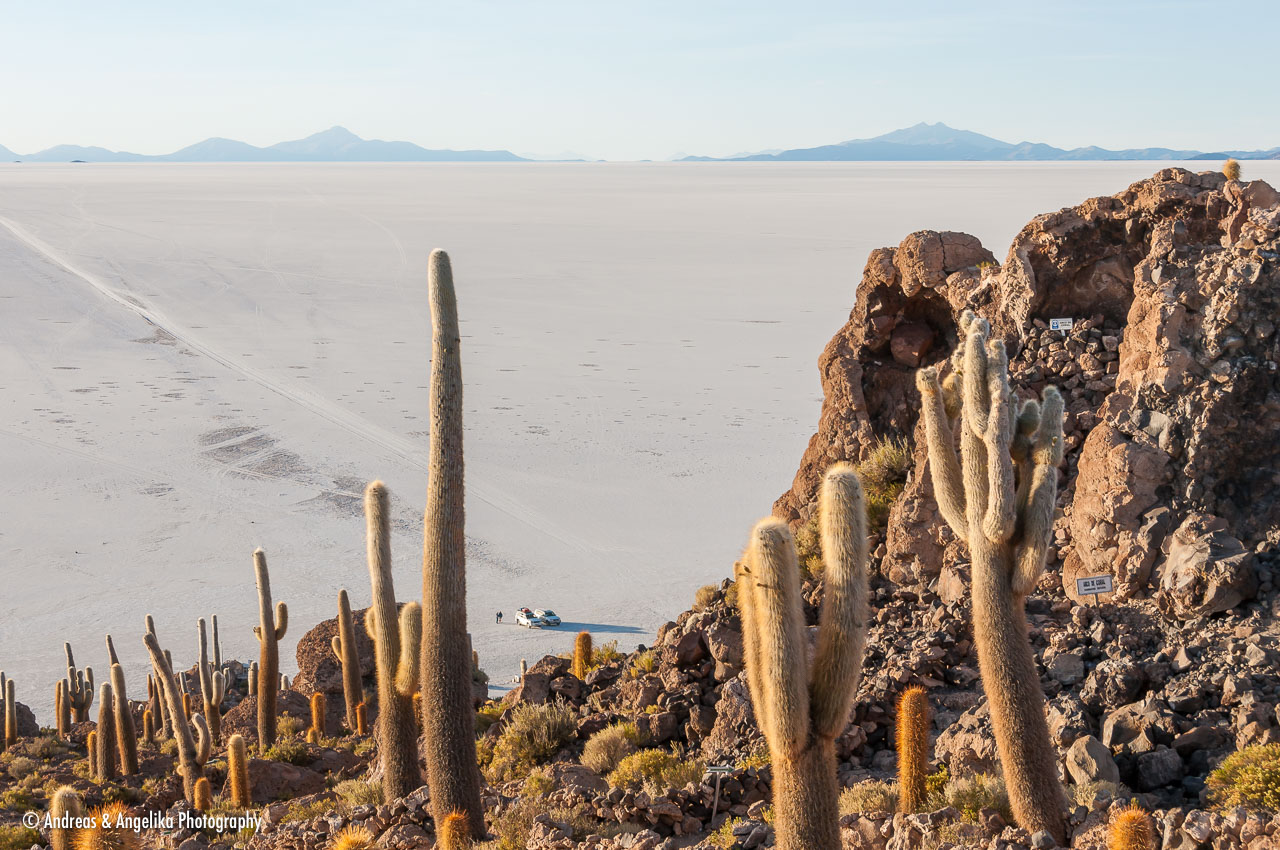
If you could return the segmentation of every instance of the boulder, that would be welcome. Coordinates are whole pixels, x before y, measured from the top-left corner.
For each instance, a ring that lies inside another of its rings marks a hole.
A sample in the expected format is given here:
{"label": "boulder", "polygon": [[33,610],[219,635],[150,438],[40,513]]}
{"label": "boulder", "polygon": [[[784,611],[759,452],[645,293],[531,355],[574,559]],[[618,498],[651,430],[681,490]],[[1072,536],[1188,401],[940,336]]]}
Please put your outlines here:
{"label": "boulder", "polygon": [[1172,535],[1166,558],[1160,570],[1161,576],[1157,600],[1162,612],[1171,618],[1190,619],[1226,611],[1254,597],[1259,587],[1253,553],[1245,549],[1240,541],[1225,531],[1225,521],[1198,513],[1189,516]]}
{"label": "boulder", "polygon": [[1119,769],[1108,748],[1094,736],[1088,735],[1077,739],[1066,752],[1066,765],[1068,773],[1074,783],[1080,785],[1092,782],[1102,782],[1119,783],[1120,779]]}
{"label": "boulder", "polygon": [[255,803],[265,803],[323,792],[326,786],[325,776],[317,771],[284,762],[251,758],[247,766],[249,774],[252,798]]}

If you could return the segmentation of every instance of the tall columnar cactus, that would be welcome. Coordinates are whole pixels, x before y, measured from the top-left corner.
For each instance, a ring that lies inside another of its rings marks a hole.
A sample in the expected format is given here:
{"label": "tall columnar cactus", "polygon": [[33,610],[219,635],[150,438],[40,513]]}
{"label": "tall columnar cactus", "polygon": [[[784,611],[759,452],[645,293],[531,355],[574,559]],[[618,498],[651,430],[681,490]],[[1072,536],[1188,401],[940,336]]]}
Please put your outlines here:
{"label": "tall columnar cactus", "polygon": [[332,649],[342,669],[344,699],[348,729],[356,731],[356,706],[364,700],[360,664],[356,644],[354,617],[346,590],[341,589],[338,596],[338,634],[334,636],[331,643]]}
{"label": "tall columnar cactus", "polygon": [[143,721],[142,740],[143,744],[150,746],[154,745],[156,741],[155,736],[155,716],[151,708],[146,708],[143,713]]}
{"label": "tall columnar cactus", "polygon": [[1135,803],[1122,809],[1113,816],[1108,827],[1107,840],[1107,850],[1153,850],[1156,846],[1156,831],[1153,818],[1143,809]]}
{"label": "tall columnar cactus", "polygon": [[188,803],[194,803],[194,790],[196,782],[203,776],[203,767],[197,760],[197,751],[190,725],[184,721],[178,721],[182,710],[177,680],[173,673],[169,660],[161,649],[155,631],[150,631],[143,638],[148,651],[170,715],[173,719],[173,734],[177,743],[178,761],[178,771],[183,780],[184,797]]}
{"label": "tall columnar cactus", "polygon": [[195,788],[195,797],[193,806],[197,811],[206,812],[212,808],[212,792],[211,785],[207,777],[201,777],[197,782]]}
{"label": "tall columnar cactus", "polygon": [[111,635],[107,634],[105,637],[105,642],[108,653],[109,662],[108,669],[110,669],[110,665],[119,664],[119,659],[115,649]]}
{"label": "tall columnar cactus", "polygon": [[413,716],[412,697],[418,686],[418,648],[421,638],[421,607],[415,602],[405,603],[398,620],[391,565],[389,501],[385,484],[377,480],[366,487],[365,504],[367,532],[367,557],[372,589],[372,603],[365,616],[366,629],[374,644],[379,708],[376,727],[383,773],[383,795],[387,802],[405,796],[423,784],[418,764],[417,725]]}
{"label": "tall columnar cactus", "polygon": [[755,715],[769,745],[774,773],[773,794],[778,850],[828,850],[839,846],[835,741],[846,727],[861,673],[867,623],[868,586],[865,502],[861,485],[851,466],[840,464],[827,471],[821,484],[819,509],[826,588],[820,615],[816,649],[811,665],[796,550],[788,525],[775,517],[762,520],[754,527],[744,558],[735,568],[742,617],[747,678]]}
{"label": "tall columnar cactus", "polygon": [[90,779],[96,780],[99,779],[98,757],[99,752],[97,744],[98,734],[96,730],[90,730],[86,737],[86,752]]}
{"label": "tall columnar cactus", "polygon": [[[953,360],[954,373],[942,387],[935,368],[922,369],[917,375],[927,436],[931,473],[939,509],[946,522],[968,547],[972,563],[972,598],[975,645],[1011,807],[1019,825],[1032,832],[1047,830],[1061,845],[1066,839],[1064,819],[1065,799],[1058,779],[1057,758],[1050,740],[1038,672],[1028,639],[1024,599],[1035,587],[1042,572],[1052,531],[1058,467],[1063,455],[1063,402],[1056,388],[1046,387],[1042,405],[1030,400],[1017,409],[1009,384],[1007,355],[1002,341],[989,339],[989,323],[967,311],[961,321],[962,343]],[[960,456],[955,453],[951,418],[959,413]]]}
{"label": "tall columnar cactus", "polygon": [[132,712],[127,697],[123,667],[118,662],[111,665],[110,675],[114,699],[113,705],[120,771],[124,775],[129,776],[138,774],[137,736]]}
{"label": "tall columnar cactus", "polygon": [[197,666],[204,713],[215,744],[221,742],[221,705],[225,697],[225,679],[219,663],[210,664],[208,646],[204,618],[199,618],[198,625],[199,662]]}
{"label": "tall columnar cactus", "polygon": [[4,688],[4,701],[5,705],[4,722],[4,740],[6,749],[15,745],[17,741],[17,720],[15,684],[11,678],[6,681]]}
{"label": "tall columnar cactus", "polygon": [[257,692],[258,670],[258,662],[250,662],[248,673],[247,684],[247,695],[250,697],[256,697]]}
{"label": "tall columnar cactus", "polygon": [[895,727],[899,785],[899,806],[902,813],[911,814],[926,811],[927,795],[926,777],[928,764],[929,716],[929,703],[924,687],[914,686],[904,690],[898,701]]}
{"label": "tall columnar cactus", "polygon": [[119,772],[119,753],[115,719],[113,690],[109,682],[104,682],[100,685],[99,700],[99,710],[97,724],[97,764],[100,778],[104,780],[115,779]]}
{"label": "tall columnar cactus", "polygon": [[438,822],[455,812],[467,813],[474,838],[485,837],[484,814],[480,797],[480,774],[476,759],[472,689],[466,615],[464,483],[462,383],[458,315],[450,261],[445,251],[435,250],[429,258],[428,285],[433,328],[429,410],[430,426],[428,491],[424,522],[423,601],[425,612],[422,643],[423,725],[426,740],[428,777],[433,813]]}
{"label": "tall columnar cactus", "polygon": [[89,711],[92,703],[94,690],[94,678],[92,668],[86,668],[82,672],[76,669],[71,647],[69,643],[64,643],[68,671],[67,678],[67,691],[74,722],[79,723],[89,720]]}
{"label": "tall columnar cactus", "polygon": [[593,647],[590,632],[583,630],[576,636],[572,662],[572,674],[579,679],[585,679],[592,662]]}
{"label": "tall columnar cactus", "polygon": [[227,746],[228,768],[228,776],[227,780],[230,790],[230,797],[233,806],[238,809],[245,809],[252,806],[250,780],[249,781],[247,749],[244,738],[238,734],[234,734],[229,738]]}
{"label": "tall columnar cactus", "polygon": [[59,821],[65,823],[70,819],[83,817],[82,798],[74,788],[65,785],[56,789],[51,799],[49,813],[55,825],[49,830],[50,850],[72,850],[76,830],[74,826],[58,826]]}
{"label": "tall columnar cactus", "polygon": [[221,649],[217,615],[212,615],[211,619],[213,654],[213,665],[215,670],[219,671],[223,670],[222,652]]}
{"label": "tall columnar cactus", "polygon": [[277,725],[276,705],[280,682],[278,641],[284,637],[287,629],[287,607],[284,602],[277,602],[273,616],[269,574],[264,550],[258,548],[253,555],[259,602],[260,625],[254,627],[254,633],[260,643],[260,655],[256,693],[259,745],[264,749],[275,744]]}
{"label": "tall columnar cactus", "polygon": [[66,689],[66,679],[57,681],[55,688],[55,724],[58,737],[65,739],[68,735],[71,723],[70,705],[68,699]]}
{"label": "tall columnar cactus", "polygon": [[327,712],[327,701],[324,692],[317,691],[313,693],[310,701],[311,727],[316,733],[317,738],[324,738],[327,732],[326,716]]}
{"label": "tall columnar cactus", "polygon": [[167,714],[163,711],[160,690],[154,673],[148,675],[148,704],[152,717],[155,734],[162,738],[169,738]]}

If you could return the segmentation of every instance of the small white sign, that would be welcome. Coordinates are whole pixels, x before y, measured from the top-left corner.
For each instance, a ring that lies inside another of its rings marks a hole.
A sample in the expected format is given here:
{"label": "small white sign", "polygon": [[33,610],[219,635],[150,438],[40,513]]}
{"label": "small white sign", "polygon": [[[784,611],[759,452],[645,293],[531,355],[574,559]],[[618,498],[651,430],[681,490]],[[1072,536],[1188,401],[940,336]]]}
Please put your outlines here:
{"label": "small white sign", "polygon": [[1068,331],[1072,329],[1073,325],[1073,319],[1068,317],[1066,318],[1051,318],[1049,324],[1050,330],[1061,331]]}
{"label": "small white sign", "polygon": [[1076,578],[1077,591],[1078,595],[1094,595],[1113,592],[1113,579],[1110,575]]}
{"label": "small white sign", "polygon": [[733,773],[735,769],[733,765],[729,765],[708,765],[706,768],[706,773],[714,775],[717,774],[727,775]]}

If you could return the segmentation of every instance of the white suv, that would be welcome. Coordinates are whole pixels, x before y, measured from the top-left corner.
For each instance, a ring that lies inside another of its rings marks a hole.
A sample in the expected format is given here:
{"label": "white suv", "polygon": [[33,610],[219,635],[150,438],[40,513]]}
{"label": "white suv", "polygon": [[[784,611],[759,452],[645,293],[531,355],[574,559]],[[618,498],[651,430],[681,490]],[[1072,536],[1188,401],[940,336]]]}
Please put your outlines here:
{"label": "white suv", "polygon": [[535,615],[533,611],[526,607],[520,607],[516,613],[516,624],[531,628],[536,627],[540,627],[544,624],[541,619]]}

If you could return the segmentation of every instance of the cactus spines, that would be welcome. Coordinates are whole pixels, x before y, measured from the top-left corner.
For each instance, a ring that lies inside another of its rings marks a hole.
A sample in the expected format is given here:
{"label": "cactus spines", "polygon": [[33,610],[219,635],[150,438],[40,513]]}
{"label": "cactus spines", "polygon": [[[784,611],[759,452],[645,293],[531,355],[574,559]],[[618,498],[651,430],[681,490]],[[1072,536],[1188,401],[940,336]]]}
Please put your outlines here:
{"label": "cactus spines", "polygon": [[49,836],[51,850],[72,850],[72,841],[77,829],[67,820],[83,817],[82,799],[74,788],[63,785],[56,789],[51,799],[49,810],[49,814],[53,822]]}
{"label": "cactus spines", "polygon": [[138,771],[137,738],[136,729],[127,697],[123,667],[118,662],[111,665],[110,676],[114,699],[113,705],[119,762],[121,773],[126,776],[136,775]]}
{"label": "cactus spines", "polygon": [[92,668],[86,668],[82,672],[76,669],[70,643],[64,643],[68,671],[67,680],[67,691],[69,702],[73,717],[73,722],[77,723],[89,720],[89,711],[92,703],[94,691],[94,680]]}
{"label": "cactus spines", "polygon": [[346,589],[341,589],[338,596],[338,634],[332,638],[332,649],[342,669],[344,701],[348,728],[355,732],[356,726],[356,706],[363,701],[362,679],[359,658],[356,645],[356,636],[354,618]]}
{"label": "cactus spines", "polygon": [[[1030,833],[1046,829],[1060,844],[1065,842],[1064,799],[1057,772],[1057,758],[1050,741],[1038,672],[1028,639],[1023,599],[1039,582],[1052,529],[1058,465],[1062,457],[1062,398],[1053,386],[1045,389],[1041,406],[1030,402],[1016,409],[1008,381],[1006,352],[1001,340],[988,340],[989,324],[967,310],[960,322],[963,339],[951,363],[960,385],[958,410],[949,411],[935,367],[917,372],[934,486],[941,514],[956,534],[966,542],[971,556],[974,636],[984,688],[991,707],[992,726],[1015,820]],[[950,413],[958,411],[961,449],[956,458]]]}
{"label": "cactus spines", "polygon": [[194,787],[197,780],[203,776],[203,766],[197,760],[196,744],[192,736],[190,725],[185,722],[176,722],[182,707],[177,682],[168,659],[160,647],[156,634],[152,631],[144,636],[144,642],[150,655],[169,714],[174,718],[173,734],[177,743],[178,761],[178,771],[183,780],[184,796],[188,803],[194,803]]}
{"label": "cactus spines", "polygon": [[1148,813],[1135,803],[1123,808],[1113,816],[1108,827],[1107,840],[1107,850],[1152,850],[1156,845],[1156,834],[1154,821]]}
{"label": "cactus spines", "polygon": [[928,762],[929,708],[926,690],[918,685],[906,689],[898,700],[895,726],[899,788],[899,810],[906,814],[918,813],[926,810],[927,796],[926,776]]}
{"label": "cactus spines", "polygon": [[327,701],[324,693],[318,691],[313,693],[310,702],[311,724],[311,728],[316,731],[318,739],[324,737],[326,730],[326,721]]}
{"label": "cactus spines", "polygon": [[823,556],[827,585],[820,616],[817,646],[811,669],[795,545],[787,525],[774,517],[762,520],[754,527],[743,561],[735,566],[742,614],[747,677],[753,708],[769,745],[775,777],[774,799],[779,850],[823,850],[839,846],[835,740],[846,727],[860,676],[865,643],[868,589],[865,506],[861,485],[851,467],[841,463],[827,472],[822,482],[819,505]]}
{"label": "cactus spines", "polygon": [[368,734],[367,721],[367,704],[363,701],[356,706],[356,727],[354,731],[358,734],[363,736]]}
{"label": "cactus spines", "polygon": [[227,745],[228,771],[228,777],[227,781],[229,785],[232,805],[238,809],[245,809],[250,807],[252,803],[250,786],[249,782],[247,748],[243,736],[234,733],[229,739]]}
{"label": "cactus spines", "polygon": [[202,812],[208,812],[212,807],[212,792],[210,783],[207,777],[200,777],[197,781],[195,787],[194,803],[193,804],[195,809]]}
{"label": "cactus spines", "polygon": [[128,825],[119,825],[129,814],[129,808],[122,802],[114,802],[96,808],[90,812],[88,819],[91,825],[77,831],[74,841],[76,850],[142,850],[142,841],[139,833]]}
{"label": "cactus spines", "polygon": [[365,494],[367,537],[367,558],[372,590],[371,605],[365,616],[365,626],[374,645],[379,709],[376,732],[383,771],[383,794],[387,802],[405,796],[423,784],[418,764],[417,725],[413,717],[412,696],[418,685],[418,646],[421,639],[421,607],[415,602],[406,603],[399,616],[398,623],[391,565],[389,499],[385,484],[376,480],[367,486]]}
{"label": "cactus spines", "polygon": [[15,685],[14,680],[10,678],[6,682],[4,688],[4,701],[5,705],[4,724],[4,740],[6,750],[17,743],[17,719]]}
{"label": "cactus spines", "polygon": [[592,662],[592,655],[593,651],[592,638],[589,632],[584,630],[579,632],[575,640],[571,672],[577,679],[585,679]]}
{"label": "cactus spines", "polygon": [[105,780],[114,779],[118,774],[119,760],[117,734],[116,736],[113,690],[110,683],[104,681],[99,688],[99,711],[97,723],[97,765],[99,778]]}
{"label": "cactus spines", "polygon": [[484,814],[480,797],[480,773],[477,765],[466,615],[464,476],[462,383],[457,305],[449,256],[437,249],[429,257],[428,284],[433,333],[429,403],[429,475],[424,523],[423,604],[426,612],[421,649],[424,710],[422,724],[426,739],[426,758],[433,814],[440,821],[455,811],[467,813],[474,838],[485,836]]}
{"label": "cactus spines", "polygon": [[273,745],[276,740],[277,721],[276,710],[277,696],[280,684],[278,641],[285,636],[287,628],[287,608],[284,602],[277,603],[273,614],[269,575],[264,551],[260,548],[254,551],[253,557],[259,601],[260,625],[253,627],[260,644],[257,691],[257,718],[259,745],[264,749]]}
{"label": "cactus spines", "polygon": [[461,812],[452,812],[441,822],[437,831],[440,850],[471,850],[473,843],[469,820],[466,814]]}

